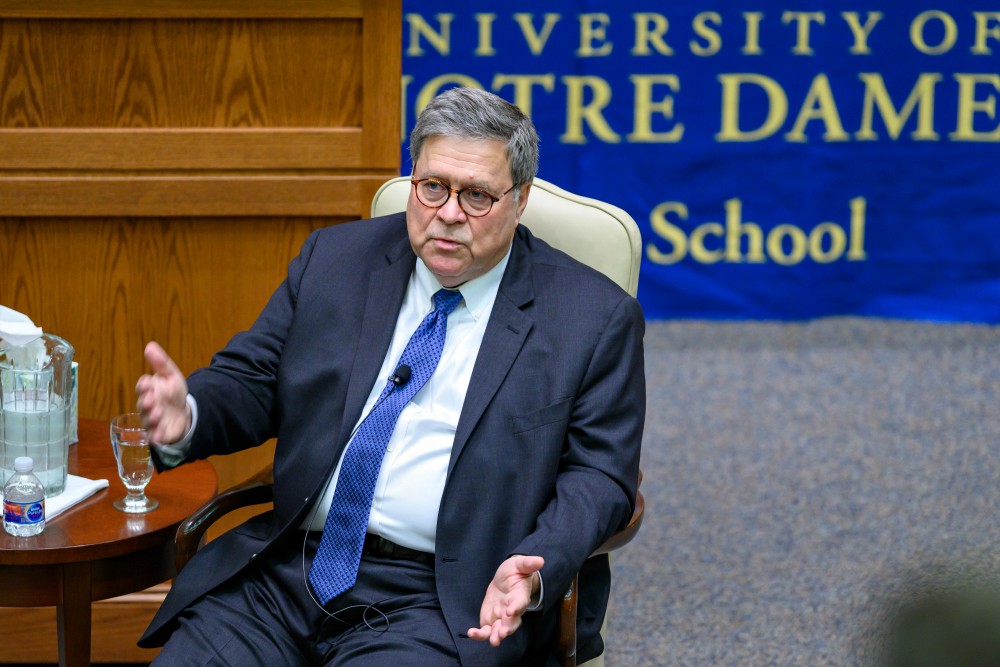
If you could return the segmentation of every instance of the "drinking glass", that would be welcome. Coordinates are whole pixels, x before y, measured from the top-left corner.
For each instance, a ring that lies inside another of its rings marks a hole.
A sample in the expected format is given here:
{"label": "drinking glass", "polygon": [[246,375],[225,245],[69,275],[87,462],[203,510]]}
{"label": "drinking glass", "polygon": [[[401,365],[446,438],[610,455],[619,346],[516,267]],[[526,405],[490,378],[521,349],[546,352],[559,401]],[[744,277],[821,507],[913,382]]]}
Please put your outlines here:
{"label": "drinking glass", "polygon": [[158,507],[158,501],[145,495],[145,488],[153,476],[154,469],[150,451],[148,433],[144,427],[140,413],[126,413],[111,419],[110,432],[111,442],[118,467],[119,475],[127,491],[127,495],[112,502],[115,508],[128,513],[145,513]]}

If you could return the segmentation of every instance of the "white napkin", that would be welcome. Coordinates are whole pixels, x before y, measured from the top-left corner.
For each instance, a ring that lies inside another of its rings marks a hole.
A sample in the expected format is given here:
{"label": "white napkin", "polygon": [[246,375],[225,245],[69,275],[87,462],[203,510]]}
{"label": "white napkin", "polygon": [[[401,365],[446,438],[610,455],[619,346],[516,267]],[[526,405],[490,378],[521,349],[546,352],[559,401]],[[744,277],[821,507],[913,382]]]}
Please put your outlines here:
{"label": "white napkin", "polygon": [[67,475],[65,490],[60,494],[45,498],[45,517],[46,521],[53,519],[60,513],[81,502],[100,490],[108,487],[109,483],[107,479],[92,480],[74,475]]}
{"label": "white napkin", "polygon": [[29,317],[13,309],[0,305],[0,339],[10,345],[17,346],[25,345],[41,337],[43,333],[42,327],[36,327]]}

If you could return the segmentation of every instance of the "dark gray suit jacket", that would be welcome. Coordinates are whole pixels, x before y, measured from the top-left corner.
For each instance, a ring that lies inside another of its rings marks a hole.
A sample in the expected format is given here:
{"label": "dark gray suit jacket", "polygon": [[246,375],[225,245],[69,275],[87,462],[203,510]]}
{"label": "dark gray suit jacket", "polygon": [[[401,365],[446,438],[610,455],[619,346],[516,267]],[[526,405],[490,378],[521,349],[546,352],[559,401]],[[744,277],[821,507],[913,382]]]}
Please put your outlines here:
{"label": "dark gray suit jacket", "polygon": [[[441,607],[465,665],[522,664],[524,654],[542,655],[550,644],[558,602],[592,550],[628,521],[634,504],[645,403],[642,337],[645,326],[639,304],[610,280],[542,242],[520,226],[479,353],[459,421],[437,523],[436,578]],[[206,368],[191,374],[188,386],[200,409],[189,460],[238,451],[276,437],[274,510],[252,519],[208,544],[184,569],[141,641],[142,646],[161,645],[175,625],[177,614],[198,597],[233,576],[294,534],[332,473],[381,367],[416,257],[409,245],[403,213],[326,228],[313,233],[251,330],[236,335]],[[543,556],[544,610],[525,615],[523,628],[496,648],[464,637],[467,628],[479,625],[478,612],[488,585],[501,561],[515,553]],[[610,589],[607,562],[604,558],[581,572],[578,655],[583,660],[603,650],[599,633]]]}

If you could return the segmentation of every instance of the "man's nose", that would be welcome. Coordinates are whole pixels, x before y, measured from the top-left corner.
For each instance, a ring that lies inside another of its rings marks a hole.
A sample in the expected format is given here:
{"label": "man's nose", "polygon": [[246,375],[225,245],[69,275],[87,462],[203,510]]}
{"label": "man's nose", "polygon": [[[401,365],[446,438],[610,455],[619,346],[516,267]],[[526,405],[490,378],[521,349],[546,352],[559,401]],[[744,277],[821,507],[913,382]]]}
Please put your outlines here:
{"label": "man's nose", "polygon": [[456,223],[466,221],[468,217],[464,210],[460,207],[457,194],[452,192],[449,196],[444,205],[438,208],[438,217],[448,223]]}

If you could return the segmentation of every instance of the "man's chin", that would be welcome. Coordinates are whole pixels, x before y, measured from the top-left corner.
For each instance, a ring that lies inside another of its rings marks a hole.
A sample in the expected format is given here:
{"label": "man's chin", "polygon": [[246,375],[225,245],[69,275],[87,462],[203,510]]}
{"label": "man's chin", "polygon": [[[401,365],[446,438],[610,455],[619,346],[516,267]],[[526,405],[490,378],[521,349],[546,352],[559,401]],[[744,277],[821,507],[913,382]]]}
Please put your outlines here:
{"label": "man's chin", "polygon": [[452,276],[448,275],[434,274],[438,281],[443,287],[451,289],[458,287],[469,280],[463,275]]}
{"label": "man's chin", "polygon": [[467,267],[459,264],[453,261],[442,261],[438,258],[431,258],[429,260],[424,258],[424,263],[430,271],[444,287],[455,287],[468,279],[464,277]]}

